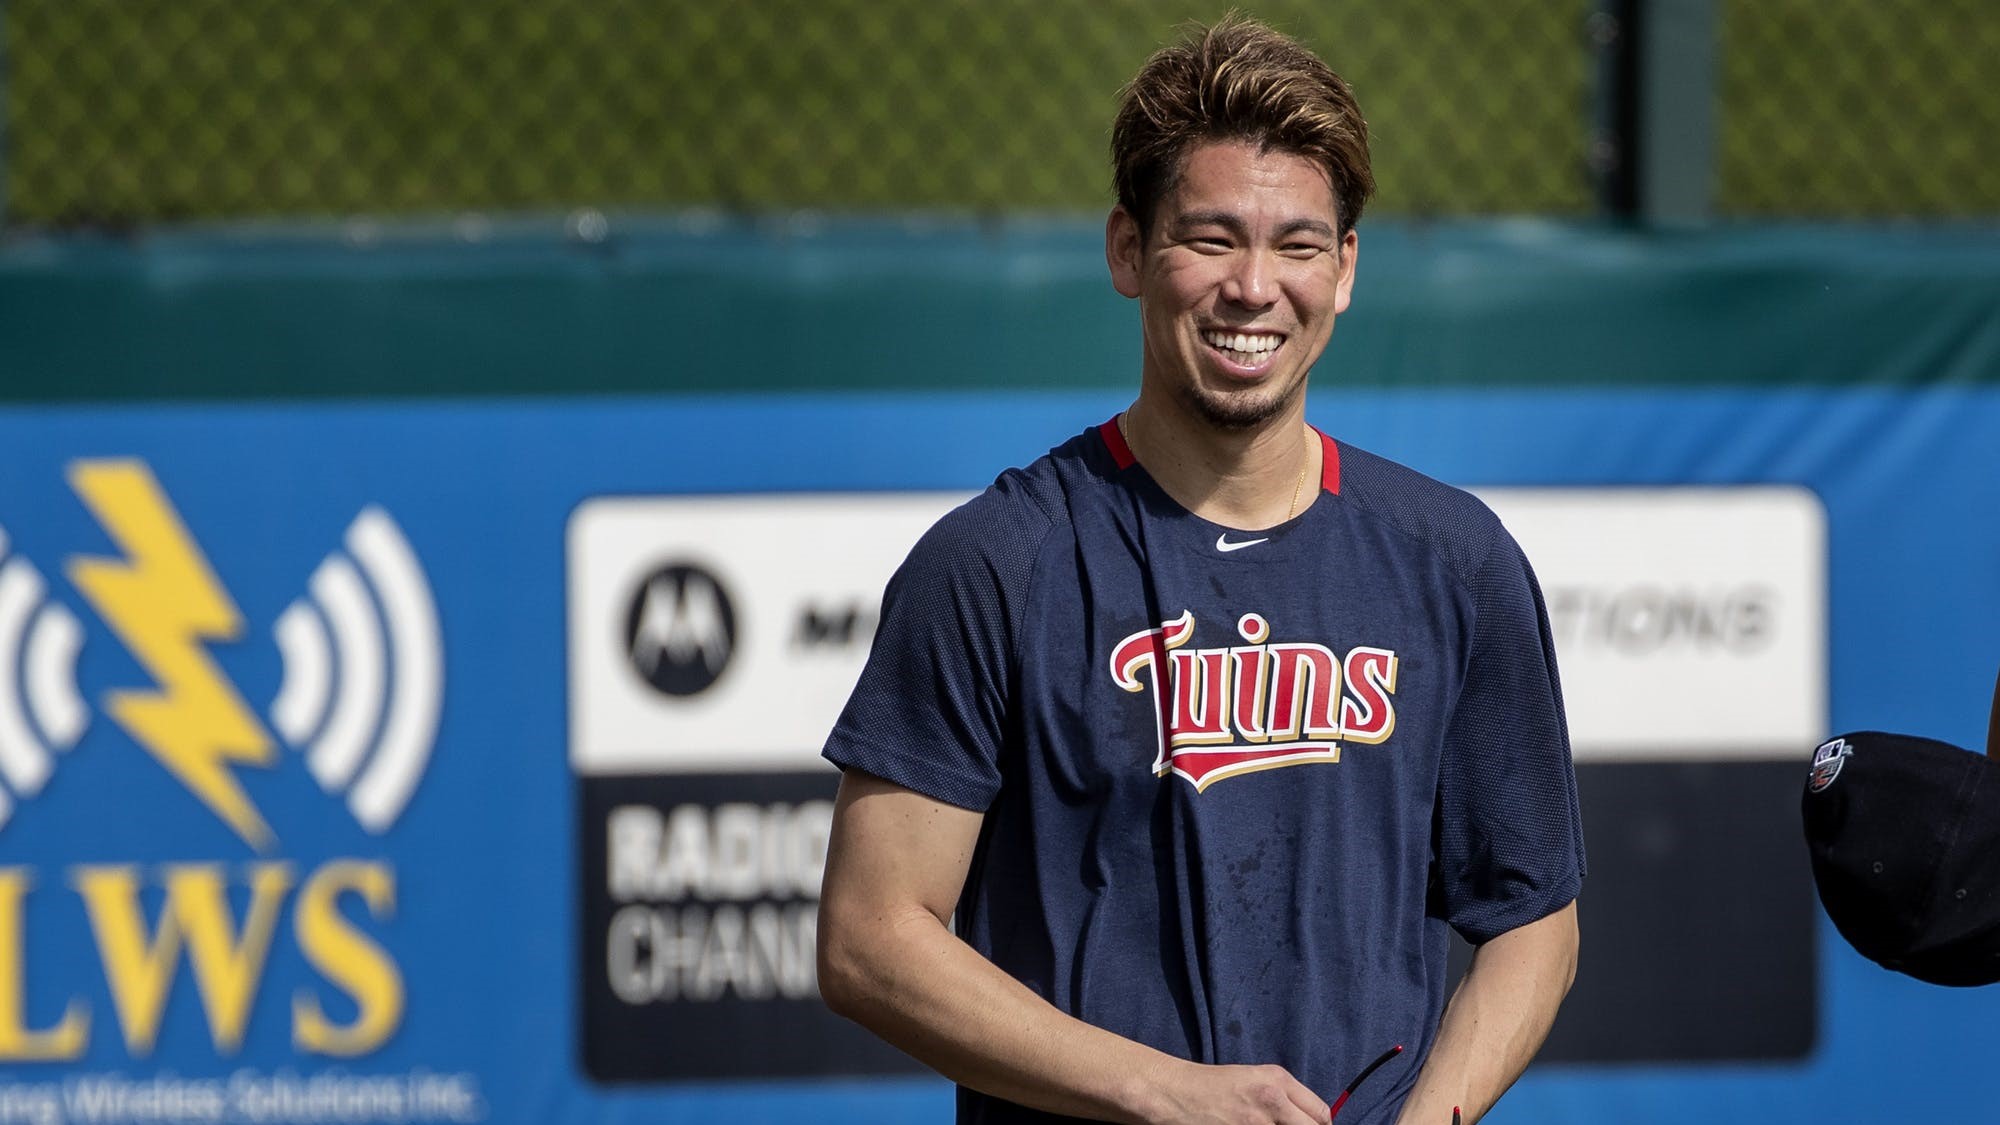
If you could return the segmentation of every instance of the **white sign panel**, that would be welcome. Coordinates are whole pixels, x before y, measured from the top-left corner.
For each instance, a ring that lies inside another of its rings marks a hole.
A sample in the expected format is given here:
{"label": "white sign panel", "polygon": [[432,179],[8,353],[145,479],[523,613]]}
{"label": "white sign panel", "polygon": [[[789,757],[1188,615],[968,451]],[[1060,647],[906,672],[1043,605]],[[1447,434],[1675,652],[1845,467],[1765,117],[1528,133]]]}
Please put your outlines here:
{"label": "white sign panel", "polygon": [[[967,496],[960,494],[598,498],[579,507],[570,520],[568,542],[571,764],[585,774],[815,769],[821,747],[865,661],[884,584],[925,529]],[[1559,659],[1573,744],[1579,761],[1796,757],[1825,734],[1826,600],[1824,511],[1814,495],[1795,487],[1480,490],[1528,553],[1543,587]]]}
{"label": "white sign panel", "polygon": [[594,498],[577,508],[569,521],[567,546],[571,761],[578,773],[593,774],[809,769],[822,764],[817,754],[864,665],[884,586],[919,536],[965,494],[896,494],[860,496],[774,496]]}
{"label": "white sign panel", "polygon": [[1815,495],[1799,487],[1480,490],[1529,556],[1543,588],[1557,651],[1573,745],[1578,760],[1789,758],[1807,751],[1826,734],[1826,539],[1824,510]]}

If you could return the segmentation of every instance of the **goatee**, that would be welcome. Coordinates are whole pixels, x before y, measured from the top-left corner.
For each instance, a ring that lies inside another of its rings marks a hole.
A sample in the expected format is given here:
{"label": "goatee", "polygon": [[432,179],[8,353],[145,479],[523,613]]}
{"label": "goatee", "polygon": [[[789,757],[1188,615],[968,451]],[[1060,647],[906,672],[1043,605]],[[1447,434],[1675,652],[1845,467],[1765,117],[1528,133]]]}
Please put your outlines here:
{"label": "goatee", "polygon": [[1217,429],[1235,431],[1254,429],[1285,412],[1302,396],[1305,381],[1301,379],[1283,393],[1268,396],[1248,395],[1221,395],[1205,393],[1201,388],[1185,383],[1178,386],[1178,396],[1192,412]]}

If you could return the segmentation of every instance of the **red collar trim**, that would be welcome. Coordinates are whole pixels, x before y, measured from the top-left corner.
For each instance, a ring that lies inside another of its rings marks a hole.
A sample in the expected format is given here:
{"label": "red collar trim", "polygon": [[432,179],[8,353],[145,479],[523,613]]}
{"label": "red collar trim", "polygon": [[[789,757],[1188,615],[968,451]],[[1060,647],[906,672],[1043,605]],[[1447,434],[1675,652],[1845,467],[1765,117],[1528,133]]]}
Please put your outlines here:
{"label": "red collar trim", "polygon": [[1320,435],[1323,451],[1321,485],[1323,490],[1334,495],[1339,495],[1341,488],[1341,477],[1339,447],[1333,438],[1314,428],[1314,432]]}
{"label": "red collar trim", "polygon": [[1132,467],[1137,462],[1118,427],[1118,416],[1113,417],[1098,428],[1100,434],[1118,469],[1122,471]]}
{"label": "red collar trim", "polygon": [[[1321,439],[1323,452],[1321,486],[1324,491],[1336,495],[1340,495],[1341,477],[1339,446],[1333,439],[1315,427],[1314,431]],[[1121,432],[1115,416],[1098,427],[1099,434],[1119,470],[1127,470],[1137,463]]]}

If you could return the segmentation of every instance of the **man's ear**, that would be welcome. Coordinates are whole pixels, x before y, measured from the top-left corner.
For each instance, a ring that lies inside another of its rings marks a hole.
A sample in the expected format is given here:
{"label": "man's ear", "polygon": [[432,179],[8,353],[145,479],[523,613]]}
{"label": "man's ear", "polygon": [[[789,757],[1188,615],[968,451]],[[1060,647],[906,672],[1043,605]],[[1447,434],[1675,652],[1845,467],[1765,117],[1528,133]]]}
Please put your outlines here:
{"label": "man's ear", "polygon": [[1126,298],[1137,298],[1141,291],[1142,264],[1144,248],[1143,236],[1136,219],[1121,205],[1113,208],[1107,220],[1105,236],[1105,254],[1114,289]]}
{"label": "man's ear", "polygon": [[1345,313],[1349,307],[1358,263],[1358,234],[1351,226],[1342,237],[1339,262],[1339,278],[1337,283],[1335,307],[1336,315]]}

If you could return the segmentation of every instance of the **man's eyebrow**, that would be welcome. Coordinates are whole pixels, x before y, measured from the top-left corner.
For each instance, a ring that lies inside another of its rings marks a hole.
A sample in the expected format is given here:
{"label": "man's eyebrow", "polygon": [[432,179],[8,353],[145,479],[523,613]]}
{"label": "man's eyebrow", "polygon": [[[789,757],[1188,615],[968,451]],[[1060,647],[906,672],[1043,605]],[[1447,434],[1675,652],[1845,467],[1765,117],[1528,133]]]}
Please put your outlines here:
{"label": "man's eyebrow", "polygon": [[1281,236],[1304,232],[1315,234],[1331,239],[1335,236],[1334,228],[1326,222],[1315,219],[1300,218],[1289,221],[1279,226],[1277,233]]}
{"label": "man's eyebrow", "polygon": [[[1219,210],[1202,210],[1181,213],[1174,218],[1168,229],[1178,236],[1193,228],[1208,226],[1220,227],[1238,235],[1244,233],[1247,228],[1241,217],[1231,212]],[[1324,221],[1307,218],[1296,218],[1280,224],[1275,233],[1279,237],[1300,233],[1311,233],[1330,239],[1335,237],[1334,227]]]}
{"label": "man's eyebrow", "polygon": [[1178,213],[1169,227],[1176,232],[1183,232],[1191,228],[1207,226],[1218,226],[1240,234],[1246,227],[1241,218],[1232,212],[1217,210],[1202,210]]}

